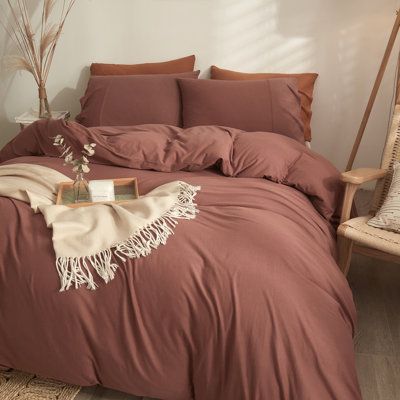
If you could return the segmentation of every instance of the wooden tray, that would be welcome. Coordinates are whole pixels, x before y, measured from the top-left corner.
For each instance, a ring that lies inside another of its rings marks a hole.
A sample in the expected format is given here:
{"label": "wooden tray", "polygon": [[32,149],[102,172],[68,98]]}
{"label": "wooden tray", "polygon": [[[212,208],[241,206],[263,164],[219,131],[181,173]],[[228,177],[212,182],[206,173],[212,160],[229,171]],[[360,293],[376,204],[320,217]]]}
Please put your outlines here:
{"label": "wooden tray", "polygon": [[73,182],[63,182],[59,183],[58,187],[58,191],[56,203],[58,205],[65,205],[72,208],[86,207],[99,204],[118,204],[134,200],[139,198],[137,178],[120,178],[116,179],[112,179],[114,183],[115,201],[107,202],[91,202],[88,194],[87,201],[76,203],[74,201]]}

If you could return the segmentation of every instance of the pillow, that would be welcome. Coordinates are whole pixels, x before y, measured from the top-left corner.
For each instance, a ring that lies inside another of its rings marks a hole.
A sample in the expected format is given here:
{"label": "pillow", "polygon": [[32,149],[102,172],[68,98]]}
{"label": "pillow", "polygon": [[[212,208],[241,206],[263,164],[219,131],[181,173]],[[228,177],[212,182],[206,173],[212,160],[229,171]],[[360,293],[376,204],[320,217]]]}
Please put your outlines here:
{"label": "pillow", "polygon": [[90,68],[91,76],[108,75],[130,75],[163,74],[169,74],[189,72],[194,71],[195,55],[165,62],[138,64],[129,65],[121,64],[114,64],[92,63]]}
{"label": "pillow", "polygon": [[319,74],[314,73],[292,74],[266,73],[244,73],[221,69],[215,66],[211,66],[211,79],[222,80],[254,80],[280,78],[296,78],[299,92],[301,96],[301,103],[302,111],[301,116],[304,126],[304,140],[311,141],[312,136],[311,131],[311,121],[312,113],[311,109],[313,98],[314,84]]}
{"label": "pillow", "polygon": [[377,213],[373,218],[369,220],[367,224],[373,227],[395,232],[400,233],[400,163],[395,163],[393,170],[393,175],[391,184],[386,198],[380,209]]}
{"label": "pillow", "polygon": [[275,79],[255,81],[225,81],[178,79],[182,97],[183,111],[183,128],[204,125],[217,125],[240,129],[246,131],[261,131],[282,134],[304,143],[303,132],[303,126],[300,116],[300,98],[296,85],[295,79]]}
{"label": "pillow", "polygon": [[181,101],[179,89],[177,83],[177,78],[186,78],[197,79],[199,71],[179,74],[155,75],[98,76],[94,76],[90,78],[86,92],[81,101],[82,112],[76,117],[76,121],[87,127],[100,126],[122,126],[146,124],[164,124],[176,126],[181,126]]}

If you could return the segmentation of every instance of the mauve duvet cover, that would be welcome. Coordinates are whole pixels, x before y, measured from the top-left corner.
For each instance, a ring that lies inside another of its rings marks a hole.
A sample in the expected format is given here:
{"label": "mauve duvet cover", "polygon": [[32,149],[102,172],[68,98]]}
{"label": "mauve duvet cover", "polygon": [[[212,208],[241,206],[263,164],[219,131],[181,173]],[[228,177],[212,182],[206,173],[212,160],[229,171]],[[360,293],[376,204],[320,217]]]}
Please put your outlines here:
{"label": "mauve duvet cover", "polygon": [[72,177],[70,170],[57,157],[49,137],[61,133],[78,149],[81,143],[96,142],[96,152],[89,179],[138,176],[140,193],[146,193],[158,185],[177,179],[203,187],[196,198],[200,212],[194,221],[181,221],[166,244],[147,257],[127,262],[119,268],[116,278],[108,285],[102,284],[95,292],[82,288],[60,293],[50,233],[40,213],[35,215],[27,204],[0,196],[0,366],[9,367],[84,386],[99,384],[133,394],[169,400],[334,400],[361,400],[355,369],[353,342],[355,311],[351,292],[335,261],[334,221],[339,189],[338,173],[329,163],[292,139],[269,133],[247,133],[227,128],[202,127],[186,130],[165,126],[145,126],[116,128],[84,128],[77,124],[52,121],[32,124],[0,152],[0,162],[38,164],[50,167]]}

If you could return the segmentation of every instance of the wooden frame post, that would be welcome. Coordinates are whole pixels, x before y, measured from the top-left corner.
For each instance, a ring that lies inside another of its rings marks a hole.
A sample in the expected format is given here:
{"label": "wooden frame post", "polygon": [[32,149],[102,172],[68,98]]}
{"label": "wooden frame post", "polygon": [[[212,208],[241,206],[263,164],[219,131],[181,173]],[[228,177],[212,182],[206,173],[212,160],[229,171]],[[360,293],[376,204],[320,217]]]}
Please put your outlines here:
{"label": "wooden frame post", "polygon": [[[397,16],[382,60],[381,65],[376,78],[362,121],[360,126],[347,164],[346,171],[348,171],[352,169],[354,162],[356,156],[364,133],[374,104],[389,60],[400,28],[400,12],[397,10]],[[398,92],[398,84],[396,87]]]}

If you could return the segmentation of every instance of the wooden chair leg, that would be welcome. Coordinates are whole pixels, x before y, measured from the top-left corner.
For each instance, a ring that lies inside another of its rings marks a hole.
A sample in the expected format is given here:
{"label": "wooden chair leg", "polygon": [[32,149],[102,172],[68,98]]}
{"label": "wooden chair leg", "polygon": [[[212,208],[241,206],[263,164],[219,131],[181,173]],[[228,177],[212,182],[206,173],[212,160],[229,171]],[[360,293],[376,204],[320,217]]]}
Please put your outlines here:
{"label": "wooden chair leg", "polygon": [[350,264],[352,256],[353,245],[353,241],[342,236],[339,236],[338,239],[339,262],[339,266],[344,275],[347,276],[350,268]]}

